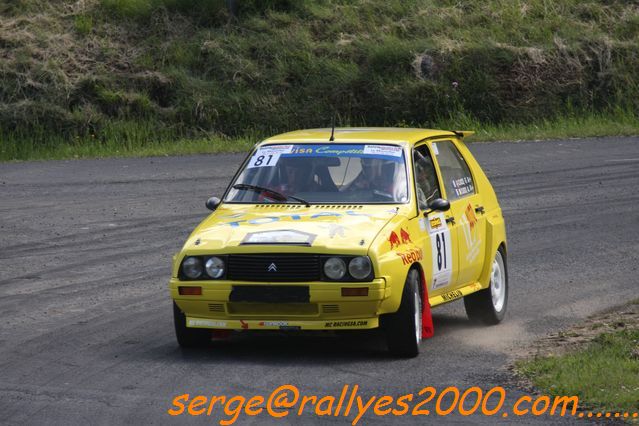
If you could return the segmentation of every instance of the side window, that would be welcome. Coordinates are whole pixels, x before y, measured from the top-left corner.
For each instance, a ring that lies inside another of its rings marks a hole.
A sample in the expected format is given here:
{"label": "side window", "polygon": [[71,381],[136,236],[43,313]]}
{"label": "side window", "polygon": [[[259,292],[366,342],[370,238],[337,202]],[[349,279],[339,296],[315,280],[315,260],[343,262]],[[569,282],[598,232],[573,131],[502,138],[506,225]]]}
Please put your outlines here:
{"label": "side window", "polygon": [[444,187],[448,200],[452,201],[475,193],[475,186],[468,166],[456,147],[452,141],[439,141],[435,143],[432,143],[433,151],[437,158],[441,173]]}
{"label": "side window", "polygon": [[416,148],[414,152],[414,171],[417,194],[417,201],[421,210],[426,210],[429,202],[436,198],[440,198],[441,194],[433,162],[427,146],[423,145]]}

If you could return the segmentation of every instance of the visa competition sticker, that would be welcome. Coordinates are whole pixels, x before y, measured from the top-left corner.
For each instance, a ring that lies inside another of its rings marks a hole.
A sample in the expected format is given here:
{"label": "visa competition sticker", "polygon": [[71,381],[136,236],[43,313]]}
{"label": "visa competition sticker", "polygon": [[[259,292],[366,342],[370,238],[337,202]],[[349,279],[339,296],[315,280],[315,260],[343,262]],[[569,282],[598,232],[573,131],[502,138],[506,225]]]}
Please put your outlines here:
{"label": "visa competition sticker", "polygon": [[363,153],[365,154],[398,157],[402,157],[402,148],[398,146],[382,145],[365,145]]}
{"label": "visa competition sticker", "polygon": [[291,153],[293,149],[293,145],[276,145],[272,146],[268,146],[260,147],[249,161],[247,168],[267,167],[271,167],[276,165],[281,155]]}

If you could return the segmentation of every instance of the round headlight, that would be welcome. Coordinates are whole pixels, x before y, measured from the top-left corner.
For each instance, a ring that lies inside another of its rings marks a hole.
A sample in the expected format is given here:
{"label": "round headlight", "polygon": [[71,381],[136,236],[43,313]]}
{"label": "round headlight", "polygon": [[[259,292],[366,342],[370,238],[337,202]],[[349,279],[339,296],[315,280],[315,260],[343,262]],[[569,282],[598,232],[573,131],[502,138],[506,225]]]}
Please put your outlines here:
{"label": "round headlight", "polygon": [[206,261],[205,266],[206,271],[209,276],[214,279],[218,279],[222,277],[225,271],[224,266],[224,261],[217,257],[211,257]]}
{"label": "round headlight", "polygon": [[366,278],[370,276],[372,269],[371,263],[369,258],[364,256],[353,258],[349,263],[348,269],[351,276],[356,279],[361,280]]}
{"label": "round headlight", "polygon": [[324,273],[329,279],[334,280],[341,280],[346,273],[346,266],[344,261],[341,258],[333,257],[327,260],[324,264]]}
{"label": "round headlight", "polygon": [[199,258],[195,257],[187,257],[182,264],[182,269],[183,273],[186,277],[191,279],[195,279],[201,276],[203,271],[202,266],[202,262]]}

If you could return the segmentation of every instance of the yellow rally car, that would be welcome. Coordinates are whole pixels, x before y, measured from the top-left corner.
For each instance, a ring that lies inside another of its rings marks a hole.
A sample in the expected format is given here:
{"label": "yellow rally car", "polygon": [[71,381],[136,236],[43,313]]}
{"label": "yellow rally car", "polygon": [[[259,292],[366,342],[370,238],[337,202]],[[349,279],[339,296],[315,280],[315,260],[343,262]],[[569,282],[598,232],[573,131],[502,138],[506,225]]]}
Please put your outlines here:
{"label": "yellow rally car", "polygon": [[243,163],[221,200],[213,196],[206,204],[214,212],[195,229],[180,252],[174,258],[170,288],[174,304],[175,329],[180,346],[193,346],[209,341],[215,330],[274,330],[332,330],[384,328],[390,352],[402,356],[417,356],[421,340],[434,334],[429,308],[463,298],[468,317],[491,325],[502,321],[506,310],[508,292],[505,224],[494,190],[479,165],[461,139],[467,132],[396,128],[343,128],[294,131],[267,139],[257,145]]}

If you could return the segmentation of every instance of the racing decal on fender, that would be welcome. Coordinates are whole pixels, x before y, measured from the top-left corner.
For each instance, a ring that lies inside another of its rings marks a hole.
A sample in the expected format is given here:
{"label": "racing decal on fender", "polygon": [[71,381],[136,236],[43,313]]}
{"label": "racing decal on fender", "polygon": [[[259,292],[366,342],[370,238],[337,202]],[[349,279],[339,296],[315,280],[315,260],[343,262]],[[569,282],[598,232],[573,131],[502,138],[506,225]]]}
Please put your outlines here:
{"label": "racing decal on fender", "polygon": [[402,228],[400,231],[400,233],[402,244],[412,243],[410,236],[410,234]]}
{"label": "racing decal on fender", "polygon": [[463,295],[460,291],[456,290],[454,291],[453,291],[442,294],[442,298],[446,301],[451,301],[462,297]]}
{"label": "racing decal on fender", "polygon": [[432,272],[433,270],[432,289],[435,290],[447,286],[451,280],[453,267],[452,246],[452,241],[450,231],[447,226],[445,217],[443,213],[439,212],[437,213],[431,213],[428,218],[429,232],[429,237],[431,242]]}
{"label": "racing decal on fender", "polygon": [[401,252],[395,253],[402,258],[402,261],[404,265],[406,265],[414,263],[423,259],[423,253],[422,249],[412,249],[406,252]]}
{"label": "racing decal on fender", "polygon": [[401,227],[399,237],[395,231],[391,232],[388,240],[390,244],[390,249],[392,250],[395,248],[405,244],[413,244],[409,233]]}
{"label": "racing decal on fender", "polygon": [[388,240],[390,244],[390,249],[393,250],[393,248],[398,247],[401,245],[400,239],[394,231],[392,231],[389,236]]}
{"label": "racing decal on fender", "polygon": [[470,203],[469,202],[461,218],[462,229],[466,245],[466,259],[470,264],[476,259],[479,253],[481,244],[478,226],[477,225],[478,220]]}
{"label": "racing decal on fender", "polygon": [[326,328],[353,327],[364,326],[368,326],[368,320],[353,320],[349,321],[336,321],[326,322],[325,325]]}

